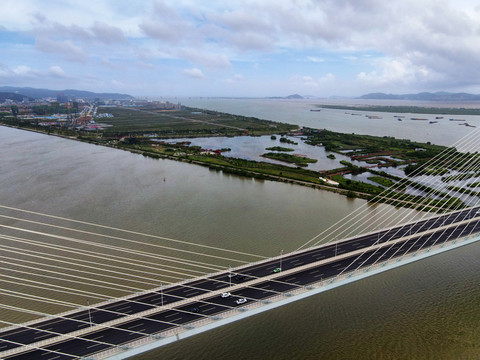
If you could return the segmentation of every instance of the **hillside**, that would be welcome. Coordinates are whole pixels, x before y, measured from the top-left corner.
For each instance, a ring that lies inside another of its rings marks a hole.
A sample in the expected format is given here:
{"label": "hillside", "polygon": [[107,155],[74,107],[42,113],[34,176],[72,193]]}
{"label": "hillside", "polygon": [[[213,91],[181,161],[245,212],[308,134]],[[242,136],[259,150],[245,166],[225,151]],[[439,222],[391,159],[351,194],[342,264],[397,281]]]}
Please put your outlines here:
{"label": "hillside", "polygon": [[34,88],[28,87],[20,87],[2,86],[0,89],[0,93],[4,92],[22,94],[22,95],[33,98],[38,98],[55,97],[59,94],[63,94],[70,98],[80,98],[88,100],[101,99],[111,99],[124,100],[133,99],[134,97],[130,95],[126,94],[112,93],[97,93],[89,91],[70,89],[61,90],[41,89]]}
{"label": "hillside", "polygon": [[3,102],[8,99],[16,102],[20,102],[23,101],[24,98],[28,98],[30,101],[34,99],[32,98],[19,93],[7,92],[0,92],[0,102]]}

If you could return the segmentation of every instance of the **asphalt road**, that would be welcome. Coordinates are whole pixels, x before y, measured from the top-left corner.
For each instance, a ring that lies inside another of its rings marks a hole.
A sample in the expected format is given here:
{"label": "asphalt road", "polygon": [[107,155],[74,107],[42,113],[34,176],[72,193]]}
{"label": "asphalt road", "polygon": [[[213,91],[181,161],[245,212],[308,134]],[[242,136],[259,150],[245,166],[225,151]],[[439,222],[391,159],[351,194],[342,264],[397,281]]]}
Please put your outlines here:
{"label": "asphalt road", "polygon": [[[56,343],[41,350],[34,350],[4,358],[4,359],[29,360],[33,359],[52,360],[73,359],[91,354],[147,336],[190,323],[208,316],[215,316],[234,308],[241,307],[248,302],[265,300],[280,293],[284,293],[360,267],[367,267],[372,264],[409,253],[455,238],[480,231],[480,206],[401,226],[357,237],[336,244],[331,244],[283,256],[281,260],[282,270],[274,280],[269,280],[232,291],[229,297],[215,296],[192,302],[142,318],[128,321],[115,327],[97,331],[81,337]],[[94,324],[100,324],[164,305],[172,305],[176,302],[212,291],[226,288],[230,285],[243,283],[272,274],[274,269],[280,267],[280,260],[271,260],[237,269],[235,275],[228,272],[209,278],[196,280],[187,284],[165,287],[161,292],[155,291],[114,302],[96,309],[79,311],[64,318],[57,318],[36,323],[34,329],[22,327],[14,330],[0,332],[0,352],[54,337],[91,326],[90,321]],[[326,263],[290,274],[282,275],[282,272],[325,259],[332,259]],[[464,220],[471,220],[466,224],[453,226],[447,230],[437,229],[442,226],[457,223]],[[375,250],[369,249],[370,245],[383,244],[382,248]],[[237,305],[237,300],[245,298],[246,302]],[[360,254],[346,254],[364,249]],[[436,229],[432,234],[425,234],[425,231]],[[400,240],[392,245],[391,240]],[[346,255],[340,259],[335,255]]]}

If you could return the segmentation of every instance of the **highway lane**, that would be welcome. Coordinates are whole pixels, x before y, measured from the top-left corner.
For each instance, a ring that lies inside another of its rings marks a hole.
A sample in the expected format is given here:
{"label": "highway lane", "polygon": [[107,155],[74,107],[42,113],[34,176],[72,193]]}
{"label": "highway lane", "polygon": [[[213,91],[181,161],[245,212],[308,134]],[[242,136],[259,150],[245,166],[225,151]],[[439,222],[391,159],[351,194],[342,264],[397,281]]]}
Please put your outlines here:
{"label": "highway lane", "polygon": [[[332,245],[287,256],[282,259],[282,267],[284,271],[324,258],[333,257],[336,246],[337,254],[348,252],[358,249],[359,242],[365,248],[375,243],[399,238],[407,233],[414,233],[420,229],[428,229],[428,227],[457,222],[475,215],[478,208],[458,212],[452,215],[445,215],[413,224],[404,229],[400,227],[377,233],[358,237],[341,243],[337,246]],[[123,316],[122,314],[135,313],[157,306],[162,301],[167,304],[183,299],[185,293],[192,292],[191,287],[174,286],[160,294],[156,292],[132,298],[136,303],[125,301],[107,305],[101,309],[91,312],[95,323],[99,323]],[[339,264],[329,264],[327,268],[312,269],[304,274],[297,274],[298,279],[289,275],[285,278],[280,277],[278,281],[295,282],[299,285],[304,285],[339,273],[355,259],[347,258]],[[268,283],[255,285],[255,289],[247,288],[232,294],[258,300],[266,298],[280,292],[284,292],[295,288],[295,284],[287,284],[279,282],[266,282]],[[84,311],[72,316],[72,320],[52,320],[40,323],[40,330],[49,329],[56,332],[69,332],[88,325],[88,313]],[[274,268],[279,265],[277,260],[251,266],[247,266],[241,272],[247,277],[243,279],[233,278],[234,283],[246,281],[254,277],[259,277],[271,274]],[[188,285],[199,289],[200,293],[229,286],[228,272],[210,279],[199,280]],[[33,330],[23,329],[13,331],[2,335],[2,339],[27,343],[31,343],[39,335]],[[161,321],[165,321],[169,323],[153,323],[148,333],[153,333],[173,327],[177,322],[170,318],[159,316],[154,319]],[[196,303],[179,309],[186,312],[177,319],[179,324],[200,318],[201,315],[194,314],[186,315],[195,307],[201,308],[204,303]],[[369,255],[371,258],[365,265],[377,260],[372,254],[367,252],[359,261],[365,261]],[[213,307],[211,311],[215,314],[226,309]],[[220,305],[224,300],[213,299],[211,304]],[[81,319],[87,323],[79,323],[74,319]],[[392,253],[385,252],[384,256],[390,256]],[[17,346],[4,341],[1,345],[7,344]],[[107,311],[117,311],[121,314],[114,313]],[[55,336],[45,332],[46,336]],[[237,304],[228,304],[233,307]],[[349,268],[354,269],[354,265]]]}
{"label": "highway lane", "polygon": [[[448,224],[477,212],[479,208],[474,208],[451,214],[444,215],[434,219],[429,219],[404,227],[400,226],[393,229],[359,237],[336,246],[332,245],[322,248],[304,252],[290,256],[285,256],[282,260],[283,271],[308,263],[335,255],[335,251],[339,254],[353,250],[350,244],[357,249],[370,246],[375,243],[398,238],[406,234],[413,233],[443,223]],[[91,310],[92,323],[100,323],[116,319],[126,314],[142,311],[160,305],[162,300],[165,306],[181,299],[191,296],[191,287],[195,287],[196,294],[225,287],[227,287],[230,279],[226,275],[209,279],[205,279],[190,283],[189,287],[177,286],[165,291],[163,294],[153,293],[132,298],[131,301],[119,301],[114,304],[105,306],[98,310]],[[74,320],[52,320],[37,327],[40,329],[49,329],[55,332],[66,333],[89,326],[89,315],[86,310],[70,317]],[[279,262],[268,262],[263,264],[245,268],[242,273],[259,277],[270,273],[274,268],[279,266]],[[2,334],[2,338],[14,341],[19,339],[9,338],[9,334]],[[34,340],[38,336],[31,336],[29,341],[24,337],[25,344]],[[16,345],[6,346],[0,343],[0,351]],[[47,333],[44,337],[55,336]],[[15,330],[13,334],[18,334],[19,330]],[[234,277],[234,283],[239,281]],[[83,321],[78,323],[75,319]]]}
{"label": "highway lane", "polygon": [[[480,229],[480,223],[471,223],[456,229],[450,229],[431,235],[422,235],[391,246],[385,246],[380,252],[369,251],[360,256],[352,256],[330,264],[325,264],[321,266],[285,276],[278,279],[284,281],[294,281],[298,284],[307,285],[318,281],[317,274],[322,274],[327,278],[337,275],[346,267],[353,262],[356,266],[366,266],[380,260],[386,260],[395,254],[402,255],[414,252],[420,247],[430,246],[448,239],[452,236],[461,236]],[[215,306],[220,303],[229,302],[233,307],[234,300],[244,296],[248,302],[267,298],[275,294],[269,291],[263,292],[248,287],[232,293],[231,297],[225,299],[219,296],[208,299],[209,304],[196,302],[177,309],[188,311],[198,306],[198,313],[191,313],[175,314],[174,310],[169,313],[160,313],[151,318],[161,320],[168,316],[179,316],[176,320],[181,325],[198,319],[205,314],[211,315],[218,314],[229,309],[227,306]],[[120,345],[142,336],[138,334],[126,334],[117,329],[115,331],[107,330],[96,332],[85,337],[83,341],[77,339],[69,341],[50,347],[51,350],[66,352],[80,356],[91,354],[91,348],[98,351],[104,349],[105,345],[93,343],[89,340],[101,338],[108,336],[108,343]],[[141,327],[143,331],[153,334],[159,330],[159,324],[153,321],[149,322],[138,320],[122,325],[122,328],[131,329]],[[269,287],[277,291],[281,290],[288,291],[296,286],[274,281],[269,281],[256,286],[261,289]],[[16,359],[26,359],[37,358],[31,356],[40,356],[44,359],[55,358],[60,355],[40,351],[12,357]]]}

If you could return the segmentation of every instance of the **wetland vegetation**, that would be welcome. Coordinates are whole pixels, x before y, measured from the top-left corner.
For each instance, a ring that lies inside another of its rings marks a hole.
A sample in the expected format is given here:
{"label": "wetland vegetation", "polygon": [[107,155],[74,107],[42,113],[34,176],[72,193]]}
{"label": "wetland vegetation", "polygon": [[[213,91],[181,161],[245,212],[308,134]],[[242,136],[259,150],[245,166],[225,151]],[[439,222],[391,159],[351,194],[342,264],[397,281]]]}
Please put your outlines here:
{"label": "wetland vegetation", "polygon": [[[442,191],[429,188],[416,182],[415,175],[442,175],[443,182],[480,176],[480,174],[461,173],[462,166],[478,154],[467,154],[454,164],[441,160],[434,166],[429,165],[429,161],[445,151],[455,155],[457,149],[386,136],[382,137],[365,135],[339,133],[323,129],[299,128],[294,125],[200,109],[185,108],[169,111],[144,106],[135,108],[113,107],[100,107],[97,114],[110,113],[112,117],[102,117],[97,120],[110,126],[94,131],[86,131],[59,126],[40,126],[34,123],[19,120],[7,113],[1,114],[0,122],[7,125],[39,131],[100,145],[108,146],[135,152],[151,158],[167,158],[207,166],[213,170],[242,176],[290,182],[337,192],[352,197],[359,197],[370,200],[381,201],[400,206],[414,207],[423,202],[422,209],[432,209],[438,206],[449,205],[453,207],[463,206],[459,199]],[[180,140],[175,142],[175,138],[225,136],[254,136],[270,135],[272,140],[279,138],[279,142],[294,145],[290,147],[274,146],[265,149],[271,151],[261,156],[286,163],[285,165],[225,156],[229,148],[203,149],[199,146],[191,146],[190,141]],[[318,161],[304,155],[287,153],[295,151],[294,146],[298,143],[285,135],[294,135],[311,146],[321,146],[330,153],[324,156],[339,162],[336,169],[316,171],[308,169],[308,165]],[[388,172],[395,168],[402,168],[406,176],[397,176]],[[347,177],[363,174],[368,173],[366,177],[371,183]],[[469,192],[452,188],[460,194],[469,194]],[[342,160],[336,160],[337,153]],[[413,189],[420,195],[412,194]],[[426,192],[431,198],[425,199]],[[325,177],[332,182],[324,182]],[[350,161],[344,160],[346,156]]]}

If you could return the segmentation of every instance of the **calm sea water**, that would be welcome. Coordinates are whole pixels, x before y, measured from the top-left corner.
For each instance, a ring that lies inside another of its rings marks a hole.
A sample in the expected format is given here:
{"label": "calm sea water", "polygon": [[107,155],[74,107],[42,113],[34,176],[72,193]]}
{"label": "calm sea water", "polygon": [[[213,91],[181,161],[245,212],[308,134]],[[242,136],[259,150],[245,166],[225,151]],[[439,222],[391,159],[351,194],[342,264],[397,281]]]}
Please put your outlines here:
{"label": "calm sea water", "polygon": [[[480,127],[480,116],[441,115],[444,119],[434,119],[439,115],[383,113],[379,112],[355,111],[357,115],[345,114],[353,111],[329,109],[323,109],[319,112],[309,110],[318,109],[317,105],[326,104],[357,105],[391,105],[391,103],[379,101],[354,100],[333,100],[329,99],[321,100],[316,99],[300,100],[254,99],[232,99],[187,98],[171,100],[178,101],[187,106],[203,108],[276,121],[290,123],[313,128],[326,129],[338,132],[364,134],[380,136],[392,136],[417,141],[449,146],[462,137],[466,135],[474,129],[449,120],[451,118],[462,119],[474,126]],[[454,103],[450,104],[439,104],[398,101],[395,105],[431,106],[456,107],[470,107],[475,105]],[[399,122],[395,115],[405,116],[404,120]],[[413,118],[426,118],[426,121],[419,121],[409,120]],[[379,119],[366,117],[366,115],[380,117]],[[439,121],[430,125],[429,121]]]}
{"label": "calm sea water", "polygon": [[[116,227],[214,246],[270,256],[278,254],[281,249],[292,250],[365,203],[360,200],[352,200],[333,194],[287,184],[252,180],[229,176],[198,166],[165,160],[147,159],[131,153],[23,131],[0,127],[0,204]],[[480,290],[478,283],[480,245],[471,245],[357,282],[165,347],[135,358],[138,359],[454,359],[480,359]],[[58,309],[48,305],[26,302],[1,296],[3,302],[50,312]],[[292,108],[301,107],[305,112],[289,109],[299,122],[316,121],[306,118],[320,115],[309,111],[310,104],[296,105]],[[20,322],[30,318],[22,314],[1,311],[2,320]],[[369,208],[372,218],[390,208],[383,205]],[[237,108],[254,106],[244,101]],[[253,115],[261,117],[263,109]],[[355,121],[348,117],[343,123]],[[2,209],[1,214],[13,214]],[[221,110],[236,112],[234,108]],[[298,114],[307,114],[305,120]]]}

